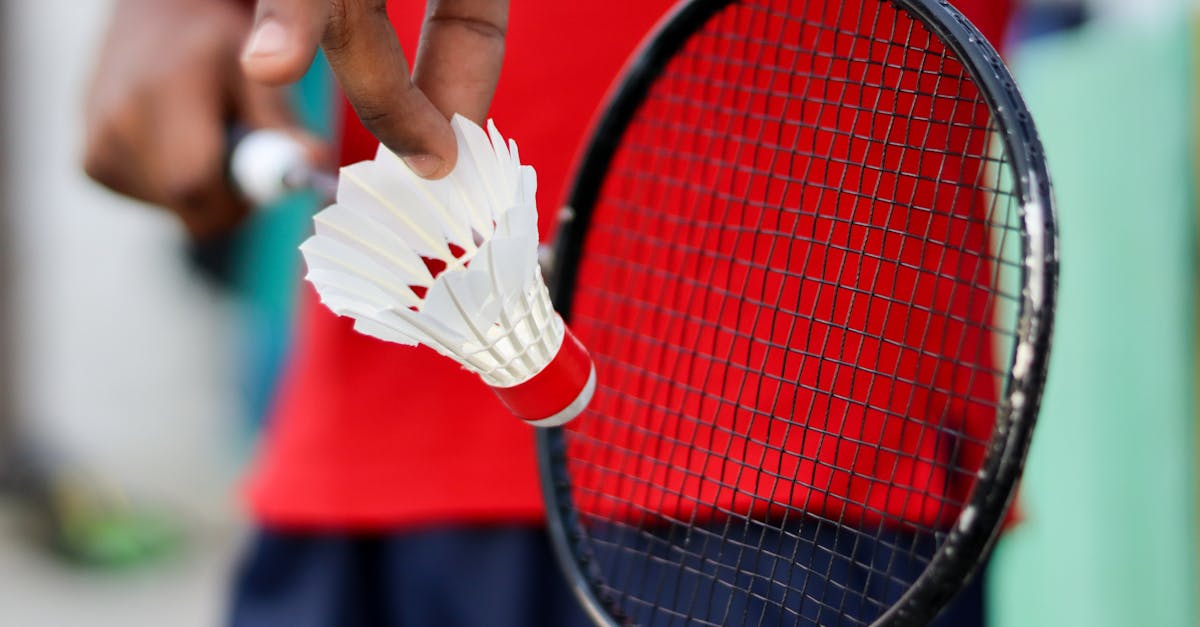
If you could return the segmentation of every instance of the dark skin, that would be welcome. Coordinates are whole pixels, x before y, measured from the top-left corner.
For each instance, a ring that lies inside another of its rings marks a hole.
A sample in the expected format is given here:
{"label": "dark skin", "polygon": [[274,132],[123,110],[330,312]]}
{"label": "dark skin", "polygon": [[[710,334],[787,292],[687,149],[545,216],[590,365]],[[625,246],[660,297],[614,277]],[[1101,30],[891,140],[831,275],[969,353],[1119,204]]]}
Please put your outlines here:
{"label": "dark skin", "polygon": [[225,176],[226,134],[231,125],[285,129],[310,146],[314,160],[321,160],[322,146],[297,128],[281,87],[297,80],[306,72],[318,48],[323,49],[336,78],[365,126],[422,177],[438,178],[450,172],[458,155],[448,119],[455,112],[482,123],[499,79],[507,21],[507,0],[429,0],[413,73],[386,14],[386,0],[260,0],[253,11],[238,0],[119,0],[100,56],[87,104],[84,168],[92,178],[115,191],[163,207],[178,215],[189,232],[196,238],[214,237],[233,228],[247,212]]}

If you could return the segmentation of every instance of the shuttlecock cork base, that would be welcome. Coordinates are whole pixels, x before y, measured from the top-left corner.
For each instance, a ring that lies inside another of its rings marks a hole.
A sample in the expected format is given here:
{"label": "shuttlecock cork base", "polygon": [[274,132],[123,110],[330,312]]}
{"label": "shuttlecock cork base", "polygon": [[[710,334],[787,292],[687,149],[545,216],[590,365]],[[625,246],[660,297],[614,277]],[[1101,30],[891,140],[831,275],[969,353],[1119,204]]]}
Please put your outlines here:
{"label": "shuttlecock cork base", "polygon": [[381,145],[374,159],[341,169],[336,203],[314,216],[315,234],[300,246],[308,267],[307,279],[315,286],[324,304],[335,313],[354,318],[357,331],[403,345],[426,345],[480,376],[517,416],[536,426],[558,426],[583,412],[595,391],[596,373],[590,356],[553,309],[537,260],[536,175],[531,167],[520,164],[516,143],[504,140],[490,121],[487,132],[459,115],[451,121],[458,141],[458,160],[451,174],[434,182],[417,176],[396,156]]}
{"label": "shuttlecock cork base", "polygon": [[571,420],[585,409],[593,396],[596,384],[595,368],[583,344],[566,328],[561,346],[556,355],[547,366],[527,381],[508,387],[492,386],[493,390],[514,414],[521,417],[534,426],[547,427],[559,426]]}

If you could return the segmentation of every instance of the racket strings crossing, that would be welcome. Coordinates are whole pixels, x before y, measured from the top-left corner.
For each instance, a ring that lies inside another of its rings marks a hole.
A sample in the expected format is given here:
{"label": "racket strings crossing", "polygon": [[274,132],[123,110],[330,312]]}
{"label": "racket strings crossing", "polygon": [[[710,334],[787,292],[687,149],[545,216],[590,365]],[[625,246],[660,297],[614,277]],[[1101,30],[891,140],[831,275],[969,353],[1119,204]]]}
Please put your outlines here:
{"label": "racket strings crossing", "polygon": [[884,614],[914,585],[964,514],[999,416],[1004,414],[1023,291],[1023,214],[1010,159],[986,101],[959,59],[912,16],[887,2],[794,1],[730,2],[691,34],[658,74],[624,130],[592,208],[569,307],[571,324],[596,358],[598,387],[590,409],[562,433],[561,463],[575,546],[611,612],[643,625],[867,625]]}

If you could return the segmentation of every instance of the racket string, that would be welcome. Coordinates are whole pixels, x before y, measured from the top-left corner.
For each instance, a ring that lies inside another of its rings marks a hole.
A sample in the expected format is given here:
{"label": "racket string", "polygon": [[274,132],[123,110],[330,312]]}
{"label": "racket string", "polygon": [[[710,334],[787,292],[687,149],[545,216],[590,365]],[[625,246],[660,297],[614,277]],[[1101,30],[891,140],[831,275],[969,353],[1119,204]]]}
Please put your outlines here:
{"label": "racket string", "polygon": [[[631,620],[640,624],[775,624],[779,615],[808,624],[864,624],[860,616],[883,613],[927,563],[965,500],[974,470],[963,458],[989,441],[970,416],[995,414],[1015,322],[985,312],[1016,307],[1021,295],[1008,279],[1023,267],[1009,244],[1019,231],[1011,182],[1002,180],[1009,156],[991,149],[995,130],[961,65],[907,16],[881,9],[869,22],[845,28],[844,3],[800,2],[803,20],[777,9],[782,3],[746,3],[720,12],[661,76],[625,136],[595,211],[573,310],[573,325],[596,354],[600,385],[591,411],[566,433],[573,500],[603,584]],[[862,573],[858,584],[839,583],[844,569]],[[896,47],[883,39],[916,42]]]}

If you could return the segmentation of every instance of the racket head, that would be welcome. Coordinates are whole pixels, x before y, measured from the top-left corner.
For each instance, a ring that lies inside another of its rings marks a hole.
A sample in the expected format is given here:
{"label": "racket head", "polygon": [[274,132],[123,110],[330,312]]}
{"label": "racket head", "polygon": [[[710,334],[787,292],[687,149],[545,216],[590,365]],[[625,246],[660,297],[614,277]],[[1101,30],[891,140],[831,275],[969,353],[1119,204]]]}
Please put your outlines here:
{"label": "racket head", "polygon": [[[713,522],[699,511],[703,504],[692,503],[679,518],[680,500],[704,501],[702,488],[686,495],[670,494],[675,488],[653,485],[654,473],[631,473],[634,477],[611,476],[638,464],[669,466],[680,457],[632,450],[629,429],[643,431],[637,440],[640,447],[661,451],[664,445],[678,449],[678,438],[653,436],[651,427],[669,426],[679,437],[686,413],[698,413],[680,406],[680,418],[674,422],[647,418],[634,400],[645,400],[646,377],[614,376],[614,370],[638,368],[637,359],[645,359],[645,351],[630,351],[628,341],[604,330],[606,312],[586,293],[606,290],[608,298],[620,299],[620,288],[635,289],[636,278],[674,271],[663,264],[628,270],[620,287],[596,282],[605,265],[591,260],[598,252],[612,256],[614,249],[596,245],[598,228],[609,228],[625,216],[614,217],[614,212],[649,213],[662,210],[642,201],[654,195],[653,189],[678,171],[677,164],[656,165],[678,159],[677,143],[691,139],[686,131],[670,134],[676,146],[662,146],[664,154],[632,161],[628,144],[635,135],[646,141],[646,129],[664,121],[664,112],[675,111],[654,99],[679,102],[678,75],[688,76],[680,64],[688,62],[687,69],[710,71],[709,86],[685,88],[683,95],[709,101],[711,110],[733,102],[754,104],[754,96],[764,91],[758,79],[740,85],[719,67],[722,61],[700,62],[696,58],[732,50],[702,40],[721,41],[721,28],[740,25],[752,27],[773,19],[794,20],[804,43],[814,30],[820,35],[834,32],[835,47],[823,53],[818,45],[806,51],[801,43],[786,54],[794,70],[805,56],[829,58],[826,77],[812,76],[821,59],[808,59],[809,74],[801,82],[821,81],[826,89],[835,75],[847,84],[849,73],[860,72],[859,107],[847,107],[860,113],[868,107],[861,104],[862,96],[886,92],[889,67],[899,73],[894,105],[906,94],[911,105],[906,114],[893,112],[884,116],[904,127],[900,133],[907,136],[924,129],[928,141],[930,126],[946,126],[947,145],[954,144],[953,136],[964,117],[956,108],[939,121],[939,98],[977,108],[985,114],[983,124],[965,124],[982,136],[958,144],[966,165],[959,164],[957,174],[934,173],[936,196],[952,181],[988,200],[944,204],[928,200],[922,208],[918,191],[909,198],[907,210],[923,209],[934,215],[944,208],[953,214],[955,204],[991,203],[983,219],[974,221],[987,231],[987,238],[970,245],[959,243],[959,254],[974,246],[983,248],[972,256],[991,266],[988,302],[982,314],[986,319],[968,321],[989,347],[976,350],[983,355],[937,355],[939,362],[955,359],[969,363],[966,368],[985,371],[994,363],[994,394],[948,393],[966,403],[985,407],[995,417],[983,437],[971,442],[954,444],[956,452],[971,447],[977,449],[974,463],[944,469],[968,486],[956,498],[938,495],[942,502],[937,514],[915,525],[904,519],[912,512],[892,512],[887,505],[875,508],[860,502],[858,515],[845,516],[851,494],[825,494],[826,500],[813,515],[816,525],[830,527],[857,545],[868,529],[899,528],[933,537],[933,547],[919,550],[919,575],[891,582],[903,590],[879,599],[860,598],[859,604],[870,602],[876,609],[869,625],[916,625],[928,623],[961,588],[984,559],[1000,529],[1020,475],[1036,419],[1048,359],[1058,267],[1055,216],[1049,178],[1034,124],[1007,68],[980,32],[944,0],[866,0],[859,19],[877,11],[869,33],[846,28],[845,15],[839,14],[828,23],[819,22],[836,2],[796,2],[796,14],[787,15],[780,2],[731,2],[727,0],[701,0],[679,5],[647,40],[627,68],[594,132],[577,174],[569,202],[573,218],[564,225],[559,238],[552,291],[556,305],[597,359],[600,381],[593,406],[570,427],[538,432],[539,461],[552,538],[557,552],[574,589],[597,624],[674,624],[671,620],[682,620],[686,624],[754,624],[755,616],[728,616],[731,602],[726,603],[726,614],[717,622],[710,613],[702,617],[687,615],[696,602],[694,593],[688,607],[670,607],[659,598],[637,598],[639,591],[626,589],[638,569],[644,574],[679,556],[678,568],[691,572],[678,576],[681,580],[705,568],[712,556],[690,554],[684,545],[699,538],[729,545],[743,545],[743,539],[729,532],[731,519],[744,527],[739,532],[773,526],[786,537],[790,533],[771,505],[756,508],[755,499],[769,501],[777,491],[765,495],[746,488],[741,479],[724,484],[724,489],[736,495],[710,508],[725,517],[724,532],[698,530],[697,519]],[[806,101],[828,101],[828,89],[817,98],[810,93],[791,94],[802,106],[777,111],[768,104],[762,105],[763,117],[777,116],[778,127],[788,126],[788,111],[801,111],[796,127],[810,126],[813,135],[841,130],[854,141],[856,120],[848,132],[838,119],[827,125],[828,117],[803,118]],[[788,592],[776,603],[800,623],[861,625],[869,622],[845,617],[842,609],[815,598],[815,615],[804,609],[788,609]],[[664,527],[680,526],[651,541],[663,544],[659,554],[639,558],[659,563],[651,568],[640,562],[634,540],[656,524],[660,536]],[[740,594],[757,598],[757,602],[771,604],[771,592],[738,589],[737,576],[723,578],[720,572],[708,573],[724,596]],[[885,240],[893,230],[852,212],[847,218],[834,207],[831,218],[835,223],[840,218],[851,229],[858,224],[882,232]],[[880,19],[904,25],[898,30],[919,41],[879,42],[878,31]],[[693,191],[692,195],[661,193],[658,199],[695,201],[696,197],[728,190],[718,175],[710,187]],[[920,160],[914,167],[902,157],[891,165],[898,166],[898,178],[909,168],[917,187],[929,177]],[[784,421],[790,429],[811,430],[804,422],[813,417],[794,414],[769,417],[770,422]],[[605,453],[603,437],[623,430],[618,462],[613,464],[611,450]],[[782,518],[803,519],[809,514],[797,503],[782,503]],[[820,576],[831,569],[828,558],[823,564],[795,564],[806,575]],[[924,314],[940,316],[952,322],[964,314],[946,305],[943,312],[930,304]],[[658,488],[659,504],[674,497],[672,513],[655,512],[648,495]],[[676,260],[696,251],[687,249],[697,241],[684,236],[674,251]],[[832,144],[804,156],[807,160],[832,160]],[[615,180],[630,175],[630,165],[638,166],[641,188]],[[683,390],[683,396],[721,396],[702,385]],[[905,377],[879,366],[869,376],[897,381]],[[802,200],[791,207],[801,213],[810,208],[819,218],[825,210],[819,202],[814,209]],[[810,361],[846,364],[837,356],[808,354]],[[908,387],[926,387],[936,393],[937,381],[921,381],[914,375]],[[833,389],[821,390],[820,380],[807,391],[812,395],[840,396]],[[726,165],[754,167],[753,158],[735,156]],[[784,42],[789,33],[787,27],[763,32]],[[842,54],[836,42],[841,35],[850,39],[850,53]],[[624,529],[619,534],[601,527],[611,517]],[[668,372],[653,372],[662,387],[671,388]],[[887,165],[886,149],[894,137],[885,133],[882,142],[885,152],[879,165]],[[658,255],[671,255],[672,243],[658,242]],[[776,197],[776,210],[788,209],[788,196]],[[831,496],[840,497],[841,516],[828,504]],[[749,91],[748,98],[739,100],[722,91]],[[883,202],[877,186],[867,203],[877,205]],[[748,493],[751,505],[738,505],[738,492]],[[896,339],[877,332],[874,338],[880,345]],[[849,167],[852,155],[842,155],[842,178]],[[812,540],[793,533],[789,538],[793,545]],[[893,195],[884,205],[902,207],[906,204]],[[714,457],[714,450],[701,450],[696,454],[707,461]],[[765,194],[750,182],[743,187],[750,194]],[[664,335],[663,343],[679,342],[679,333]],[[997,232],[1020,240],[996,243]],[[802,283],[814,280],[802,272],[792,278]],[[603,507],[597,501],[615,501],[625,507]],[[626,253],[645,251],[626,241]],[[720,116],[699,114],[712,126]],[[913,314],[913,300],[897,314]],[[768,168],[767,178],[780,176],[778,168]],[[980,170],[977,176],[962,179],[972,167]],[[803,354],[806,350],[785,344],[782,348]],[[929,72],[931,55],[936,58],[937,72]],[[961,283],[974,277],[952,276],[951,281]],[[748,131],[745,126],[725,130],[735,134]],[[935,241],[925,230],[923,247]],[[725,293],[719,298],[736,301],[740,297]],[[875,44],[883,44],[885,51],[875,56]],[[767,583],[785,588],[792,584],[785,581]],[[655,334],[629,326],[628,332]],[[744,455],[733,464],[748,466]],[[819,143],[816,137],[804,137],[815,147]],[[811,465],[819,466],[824,462],[815,455]],[[846,62],[842,69],[833,69],[838,60]],[[924,155],[924,146],[908,147]],[[785,366],[773,374],[789,375]],[[870,163],[869,150],[859,157]],[[749,56],[745,48],[732,56]],[[788,183],[802,187],[807,184],[801,180]],[[724,33],[730,39],[737,40],[737,33]],[[769,47],[769,42],[759,41],[758,48]],[[861,291],[862,285],[852,285],[850,291]],[[782,444],[780,454],[788,453],[788,445]],[[786,292],[778,281],[771,286]],[[839,470],[837,461],[825,465]],[[638,254],[629,254],[636,266]],[[799,143],[803,130],[793,136]],[[925,116],[914,111],[924,106]],[[803,589],[794,594],[811,596]],[[684,123],[695,123],[695,114]],[[848,369],[861,370],[853,362]],[[783,578],[795,580],[795,572]],[[774,149],[784,153],[782,143]],[[803,316],[799,308],[791,314]],[[837,325],[830,315],[829,326]],[[789,83],[792,92],[801,91]],[[808,492],[820,491],[809,485]],[[829,231],[826,240],[836,237]],[[828,245],[822,254],[831,254]]]}

